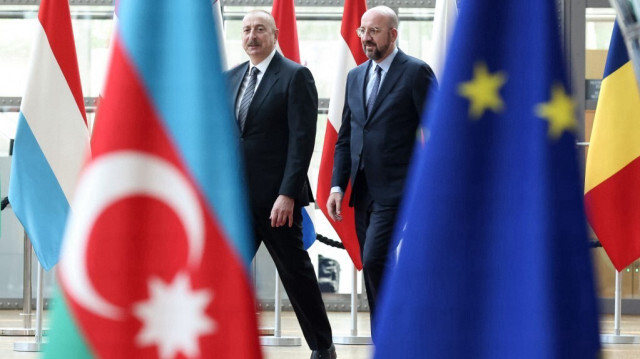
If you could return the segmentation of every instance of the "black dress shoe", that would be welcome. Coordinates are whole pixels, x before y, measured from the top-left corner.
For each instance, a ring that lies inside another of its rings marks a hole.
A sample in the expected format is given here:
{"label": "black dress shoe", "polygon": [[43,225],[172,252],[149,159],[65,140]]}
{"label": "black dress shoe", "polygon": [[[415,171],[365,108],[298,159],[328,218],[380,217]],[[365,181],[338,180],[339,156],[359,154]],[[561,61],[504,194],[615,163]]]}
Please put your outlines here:
{"label": "black dress shoe", "polygon": [[337,355],[336,353],[335,346],[332,344],[330,348],[322,350],[313,350],[310,359],[337,359]]}

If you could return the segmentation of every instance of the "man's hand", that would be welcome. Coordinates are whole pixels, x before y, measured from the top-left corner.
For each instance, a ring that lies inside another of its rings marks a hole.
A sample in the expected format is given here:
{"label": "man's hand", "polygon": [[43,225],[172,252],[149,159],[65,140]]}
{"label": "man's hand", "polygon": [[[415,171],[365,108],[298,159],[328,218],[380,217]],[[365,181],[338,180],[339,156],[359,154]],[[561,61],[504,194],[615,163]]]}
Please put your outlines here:
{"label": "man's hand", "polygon": [[330,194],[327,203],[327,207],[329,215],[334,221],[342,221],[341,210],[341,205],[343,197],[343,193],[335,192]]}
{"label": "man's hand", "polygon": [[275,202],[271,211],[270,218],[272,227],[279,227],[283,226],[288,222],[288,226],[292,228],[293,220],[293,216],[294,200],[287,196],[283,195],[279,195]]}

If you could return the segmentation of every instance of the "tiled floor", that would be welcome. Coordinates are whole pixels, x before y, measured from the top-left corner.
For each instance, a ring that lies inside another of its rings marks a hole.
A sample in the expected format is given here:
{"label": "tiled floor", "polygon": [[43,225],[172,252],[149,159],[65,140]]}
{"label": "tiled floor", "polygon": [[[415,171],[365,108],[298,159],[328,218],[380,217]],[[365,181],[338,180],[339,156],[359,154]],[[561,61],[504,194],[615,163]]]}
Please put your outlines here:
{"label": "tiled floor", "polygon": [[[264,359],[307,359],[311,353],[301,337],[302,346],[290,347],[263,346]],[[17,352],[13,350],[14,343],[21,342],[34,341],[33,337],[16,337],[0,336],[0,359],[31,359],[40,357],[38,353]],[[640,358],[640,344],[604,344],[602,359],[635,359]],[[367,345],[336,345],[338,354],[340,359],[370,359],[373,347]],[[335,336],[349,336],[351,323],[350,314],[345,312],[330,312],[330,319]],[[282,336],[291,336],[298,337],[302,336],[293,312],[285,311],[282,317]],[[19,328],[23,326],[23,322],[17,311],[5,310],[0,310],[0,328]],[[623,316],[621,324],[622,334],[631,335],[640,335],[640,316]],[[359,334],[365,336],[369,335],[368,313],[361,313],[358,317]],[[606,334],[613,333],[613,316],[606,315],[601,318],[601,332]],[[266,328],[273,327],[273,312],[266,312],[259,315],[261,327]]]}
{"label": "tiled floor", "polygon": [[[287,347],[263,346],[264,359],[307,359],[310,355],[310,351],[305,342],[293,312],[289,311],[282,312],[281,326],[282,336],[299,337],[301,342],[301,346]],[[34,342],[34,337],[16,337],[0,336],[0,359],[31,359],[40,357],[38,353],[17,352],[13,350],[15,342]],[[367,345],[337,345],[337,352],[340,359],[367,359],[371,357],[372,346]],[[329,314],[334,336],[349,336],[351,327],[351,318],[349,312],[330,312]],[[8,310],[0,310],[0,328],[23,328],[23,320],[18,311]],[[362,336],[370,336],[369,313],[360,313],[358,317],[358,334]],[[261,328],[269,329],[274,327],[274,312],[266,312],[259,315]]]}

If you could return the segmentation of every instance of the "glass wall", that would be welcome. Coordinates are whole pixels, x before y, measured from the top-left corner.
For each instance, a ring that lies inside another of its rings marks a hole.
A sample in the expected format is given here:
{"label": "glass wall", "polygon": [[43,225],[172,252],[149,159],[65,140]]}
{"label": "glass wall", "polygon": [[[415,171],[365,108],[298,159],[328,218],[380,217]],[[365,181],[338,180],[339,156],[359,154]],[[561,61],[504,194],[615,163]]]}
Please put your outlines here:
{"label": "glass wall", "polygon": [[[8,159],[10,140],[15,136],[20,98],[23,94],[29,70],[28,64],[35,31],[38,6],[34,5],[12,5],[0,4],[0,159]],[[327,117],[326,112],[334,78],[334,56],[341,40],[340,31],[343,8],[335,6],[296,6],[301,62],[313,72],[321,103],[318,117],[315,150],[309,173],[315,191]],[[87,102],[88,120],[92,124],[94,116],[94,101],[102,89],[108,64],[109,45],[112,37],[112,6],[85,6],[72,5],[72,17],[83,92]],[[613,10],[604,2],[600,7],[587,8],[585,15],[585,79],[586,83],[585,142],[589,139],[601,79],[603,72],[615,15]],[[398,45],[409,54],[425,60],[431,45],[433,9],[419,4],[414,7],[396,9],[400,17]],[[245,13],[255,7],[237,6],[225,6],[223,10],[225,21],[225,49],[229,66],[233,66],[248,60],[241,46],[241,20]],[[21,271],[21,238],[18,230],[12,227],[12,219],[5,219],[8,211],[3,211],[2,225],[3,239],[0,243],[1,263],[11,263],[12,270]],[[351,263],[345,251],[317,243],[309,251],[316,265],[318,254],[338,260],[342,271],[338,293],[347,294],[351,287]],[[599,282],[599,297],[613,297],[614,270],[603,249],[595,249],[594,254]],[[636,262],[625,271],[631,274],[625,277],[624,297],[639,297],[640,293],[637,278],[640,267],[640,262]],[[20,276],[0,276],[0,298],[19,296]],[[272,298],[273,278],[258,276],[258,292],[262,298]],[[338,238],[319,211],[316,215],[318,232],[333,239]],[[6,196],[8,168],[5,164],[2,174],[2,193]],[[269,6],[261,8],[269,11]]]}
{"label": "glass wall", "polygon": [[[0,156],[8,161],[10,139],[14,138],[17,124],[20,98],[24,92],[29,70],[28,65],[37,22],[37,5],[0,5]],[[341,40],[340,31],[343,7],[297,6],[296,10],[301,62],[310,69],[315,79],[321,104],[318,116],[316,141],[309,176],[315,192],[327,118],[326,112],[335,74],[335,55]],[[89,123],[93,122],[95,108],[93,104],[100,93],[105,79],[108,62],[109,49],[113,28],[113,6],[78,6],[71,3],[72,19],[83,92],[86,101]],[[400,18],[398,45],[409,54],[424,59],[431,44],[433,8],[397,8]],[[4,258],[3,263],[10,263],[11,268],[3,268],[4,272],[11,271],[18,274],[0,277],[0,298],[19,297],[21,285],[22,255],[19,223],[14,218],[5,220],[11,211],[3,211],[2,231],[6,236],[12,230],[11,238],[4,238],[0,243],[0,257]],[[248,60],[241,46],[241,21],[245,13],[255,7],[224,6],[225,45],[228,65],[234,66]],[[318,242],[310,249],[310,255],[316,267],[319,255],[332,258],[338,262],[342,272],[336,294],[343,294],[347,300],[352,287],[351,262],[345,250],[330,247]],[[270,265],[268,255],[263,253],[257,257],[257,291],[261,299],[273,299],[274,277],[268,274],[260,275]],[[321,213],[316,211],[317,232],[336,241],[337,236]],[[8,180],[9,164],[2,173],[2,194],[6,195]],[[269,11],[271,6],[261,8]],[[52,277],[47,281],[52,284]]]}

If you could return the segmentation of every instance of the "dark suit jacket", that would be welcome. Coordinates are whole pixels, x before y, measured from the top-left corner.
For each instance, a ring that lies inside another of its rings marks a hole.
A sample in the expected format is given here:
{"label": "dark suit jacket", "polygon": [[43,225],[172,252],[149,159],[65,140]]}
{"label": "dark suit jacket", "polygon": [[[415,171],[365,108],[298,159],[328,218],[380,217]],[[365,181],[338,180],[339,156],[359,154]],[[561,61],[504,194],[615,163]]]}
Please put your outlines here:
{"label": "dark suit jacket", "polygon": [[[354,185],[362,160],[370,195],[375,201],[388,205],[398,205],[402,194],[409,163],[417,135],[417,130],[429,91],[437,89],[437,83],[434,73],[427,64],[398,50],[396,55],[382,83],[370,115],[366,116],[365,91],[368,70],[372,63],[371,59],[352,70],[348,73],[342,121],[335,150],[332,186],[340,186],[344,191],[350,178]],[[349,202],[353,206],[353,199],[358,190],[355,184]]]}
{"label": "dark suit jacket", "polygon": [[[262,208],[271,208],[280,193],[294,198],[297,205],[306,206],[312,199],[307,173],[315,142],[318,101],[317,92],[312,74],[307,68],[285,58],[277,51],[260,81],[249,108],[244,130],[240,135],[241,146],[244,154],[250,201],[252,205]],[[246,62],[226,72],[229,89],[231,94],[232,108],[235,109],[236,102],[243,79],[250,63]]]}

